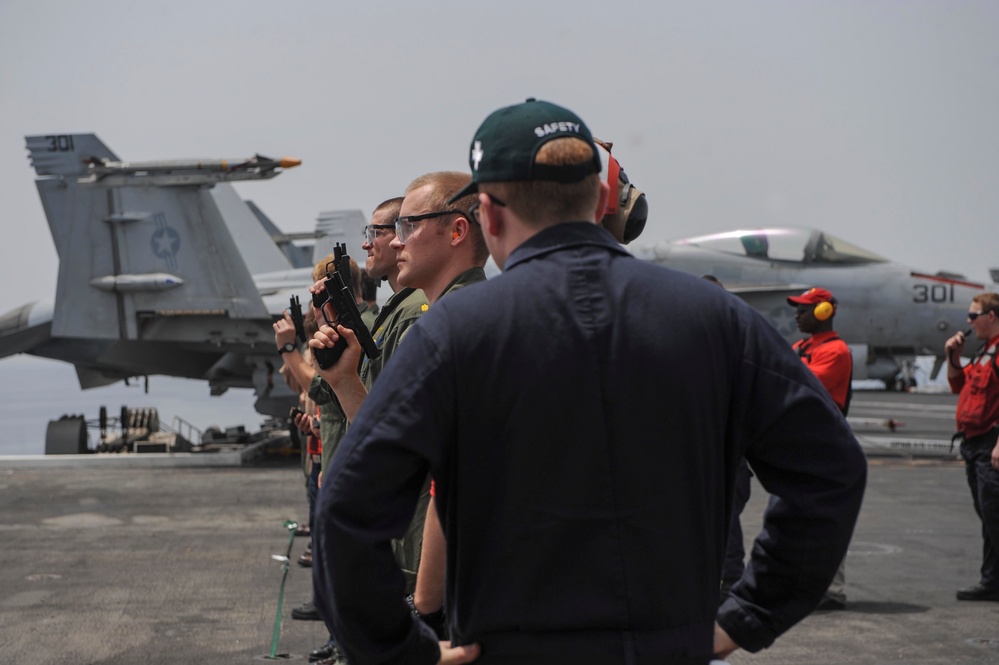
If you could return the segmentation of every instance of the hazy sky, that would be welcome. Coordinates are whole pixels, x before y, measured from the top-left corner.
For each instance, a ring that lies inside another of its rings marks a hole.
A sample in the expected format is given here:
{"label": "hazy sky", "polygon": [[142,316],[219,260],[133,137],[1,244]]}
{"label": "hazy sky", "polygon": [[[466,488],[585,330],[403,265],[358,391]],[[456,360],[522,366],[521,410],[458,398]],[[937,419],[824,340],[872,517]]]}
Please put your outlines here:
{"label": "hazy sky", "polygon": [[284,231],[310,231],[319,210],[372,207],[427,170],[467,169],[467,148],[475,129],[488,112],[531,96],[562,103],[580,114],[597,136],[615,141],[615,153],[635,183],[648,194],[652,215],[640,244],[741,227],[788,224],[819,227],[868,249],[923,270],[949,269],[981,280],[999,260],[991,251],[999,205],[999,1],[864,1],[600,2],[581,0],[542,2],[303,2],[184,0],[165,2],[0,0],[0,212],[6,235],[0,271],[0,313],[54,293],[57,261],[24,149],[24,135],[94,131],[124,160],[294,155],[304,164],[270,181],[237,185],[242,196],[254,200]]}

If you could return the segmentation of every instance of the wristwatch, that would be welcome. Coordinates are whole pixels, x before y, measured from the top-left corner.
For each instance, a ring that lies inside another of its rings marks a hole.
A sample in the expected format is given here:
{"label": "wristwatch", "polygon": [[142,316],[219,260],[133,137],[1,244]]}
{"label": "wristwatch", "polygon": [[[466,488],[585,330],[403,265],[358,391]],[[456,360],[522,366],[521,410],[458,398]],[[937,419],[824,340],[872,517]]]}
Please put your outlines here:
{"label": "wristwatch", "polygon": [[279,355],[298,350],[295,344],[291,342],[284,344],[279,350],[278,353]]}

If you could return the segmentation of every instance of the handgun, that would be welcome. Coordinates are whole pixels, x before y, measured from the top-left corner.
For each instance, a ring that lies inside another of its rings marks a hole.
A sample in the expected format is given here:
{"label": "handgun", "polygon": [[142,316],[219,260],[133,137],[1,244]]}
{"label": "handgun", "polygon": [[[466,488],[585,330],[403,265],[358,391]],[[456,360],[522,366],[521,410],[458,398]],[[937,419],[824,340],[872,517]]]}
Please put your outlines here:
{"label": "handgun", "polygon": [[296,332],[296,338],[304,345],[308,340],[305,331],[303,314],[299,298],[298,296],[291,296],[290,301],[290,313]]}
{"label": "handgun", "polygon": [[[327,277],[324,281],[323,293],[313,294],[313,305],[322,312],[327,324],[333,326],[333,322],[328,319],[324,306],[330,303],[336,315],[337,322],[355,333],[365,355],[371,360],[380,356],[380,351],[377,347],[369,331],[362,321],[351,286],[350,260],[344,243],[335,243],[334,251],[333,271],[327,264]],[[313,349],[313,354],[320,368],[327,369],[334,365],[347,347],[346,342],[341,336],[332,348]]]}
{"label": "handgun", "polygon": [[[323,285],[323,291],[312,294],[312,303],[314,308],[320,311],[327,325],[335,328],[335,322],[330,320],[325,309],[325,305],[331,304],[330,290],[337,288],[333,276],[334,273],[339,273],[344,284],[352,284],[349,279],[343,280],[343,268],[340,261],[345,252],[345,245],[336,242],[333,254],[334,258],[332,262],[328,262],[325,269],[326,275]],[[350,277],[349,260],[348,258],[346,269],[347,276]],[[332,264],[333,272],[330,269]],[[335,312],[338,318],[339,313]]]}

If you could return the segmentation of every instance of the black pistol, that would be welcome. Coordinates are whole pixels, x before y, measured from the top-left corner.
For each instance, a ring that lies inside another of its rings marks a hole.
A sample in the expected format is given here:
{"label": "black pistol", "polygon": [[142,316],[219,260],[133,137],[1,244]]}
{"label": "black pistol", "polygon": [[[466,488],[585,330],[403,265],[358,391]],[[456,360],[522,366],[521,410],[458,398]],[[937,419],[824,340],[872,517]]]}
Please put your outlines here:
{"label": "black pistol", "polygon": [[291,296],[290,301],[290,313],[296,332],[296,337],[300,343],[305,344],[308,340],[305,331],[303,314],[299,298],[298,296]]}
{"label": "black pistol", "polygon": [[[333,272],[327,267],[327,278],[324,282],[323,293],[313,295],[313,304],[322,312],[327,324],[332,326],[333,322],[328,320],[324,307],[327,303],[331,305],[336,315],[337,322],[354,332],[366,356],[370,359],[378,358],[380,353],[369,331],[362,321],[351,286],[351,273],[345,244],[336,243],[334,250]],[[347,346],[346,341],[341,336],[332,348],[313,349],[313,354],[320,368],[327,369],[335,364]]]}

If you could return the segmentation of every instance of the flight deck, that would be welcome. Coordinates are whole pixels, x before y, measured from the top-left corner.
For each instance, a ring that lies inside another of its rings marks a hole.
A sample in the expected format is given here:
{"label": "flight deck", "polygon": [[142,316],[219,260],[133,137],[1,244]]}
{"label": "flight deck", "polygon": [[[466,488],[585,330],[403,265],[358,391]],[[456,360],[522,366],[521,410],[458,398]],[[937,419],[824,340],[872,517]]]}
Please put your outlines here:
{"label": "flight deck", "polygon": [[[304,538],[291,539],[285,521],[306,519],[305,480],[296,458],[269,458],[226,468],[69,467],[58,465],[11,466],[0,460],[0,539],[0,661],[30,665],[63,662],[101,664],[252,663],[270,660],[283,570],[271,555],[285,555],[290,541],[292,562],[303,552]],[[892,455],[872,457],[865,501],[846,562],[847,609],[814,613],[762,653],[730,655],[730,664],[938,664],[999,662],[999,603],[957,602],[954,591],[977,581],[982,541],[960,461],[946,457],[913,458],[898,450]],[[851,417],[900,419],[907,438],[949,439],[955,397],[948,395],[915,395],[856,392]],[[291,620],[290,609],[311,598],[311,572],[292,563],[285,587],[277,652],[300,663],[327,638],[321,622]],[[748,542],[757,530],[767,496],[757,483],[742,518]]]}

